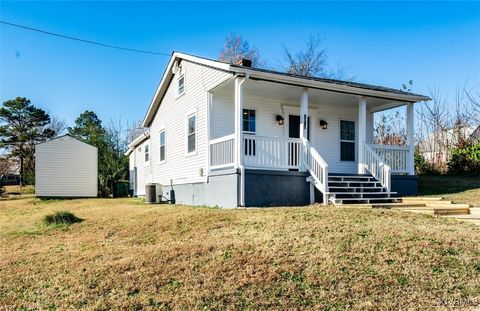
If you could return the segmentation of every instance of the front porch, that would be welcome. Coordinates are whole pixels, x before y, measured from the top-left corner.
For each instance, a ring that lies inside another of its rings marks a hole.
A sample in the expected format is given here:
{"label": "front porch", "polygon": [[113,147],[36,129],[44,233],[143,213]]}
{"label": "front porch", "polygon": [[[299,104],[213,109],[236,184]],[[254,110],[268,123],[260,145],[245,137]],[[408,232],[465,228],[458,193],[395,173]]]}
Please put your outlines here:
{"label": "front porch", "polygon": [[[238,76],[212,89],[209,96],[208,113],[208,171],[212,172],[228,168],[236,168],[240,173],[240,188],[245,189],[245,170],[299,171],[308,173],[311,185],[322,193],[324,203],[328,202],[329,188],[328,179],[329,174],[369,174],[391,194],[392,175],[414,175],[413,118],[413,103],[396,101],[389,98],[367,97],[345,92],[337,92],[315,88],[309,88],[267,81],[255,81]],[[402,105],[406,105],[407,146],[375,145],[373,139],[373,113]],[[245,203],[245,191],[240,189],[240,202]],[[313,201],[314,190],[310,195]]]}

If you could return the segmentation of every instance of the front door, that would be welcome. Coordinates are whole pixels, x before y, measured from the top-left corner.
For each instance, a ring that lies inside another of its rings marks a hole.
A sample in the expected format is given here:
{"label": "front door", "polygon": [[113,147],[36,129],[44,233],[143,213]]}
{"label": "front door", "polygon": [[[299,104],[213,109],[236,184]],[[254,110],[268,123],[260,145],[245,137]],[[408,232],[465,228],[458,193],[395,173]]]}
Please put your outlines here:
{"label": "front door", "polygon": [[[300,115],[289,115],[289,138],[300,138]],[[300,150],[298,145],[293,143],[289,143],[289,163],[295,165],[300,165],[300,153],[299,155]],[[307,135],[308,140],[310,136],[310,119],[308,116],[307,121],[308,130]],[[299,169],[289,169],[297,171]]]}
{"label": "front door", "polygon": [[[300,116],[298,115],[289,115],[289,138],[300,138]],[[310,117],[308,117],[307,120],[308,131],[307,134],[307,139],[310,139]]]}

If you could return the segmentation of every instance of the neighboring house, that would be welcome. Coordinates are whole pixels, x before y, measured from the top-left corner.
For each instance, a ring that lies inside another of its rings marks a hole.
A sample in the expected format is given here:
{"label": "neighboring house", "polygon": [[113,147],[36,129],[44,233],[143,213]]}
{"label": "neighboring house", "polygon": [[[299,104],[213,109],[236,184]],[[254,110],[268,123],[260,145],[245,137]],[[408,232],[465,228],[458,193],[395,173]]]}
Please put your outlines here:
{"label": "neighboring house", "polygon": [[480,142],[480,126],[466,126],[453,129],[449,129],[429,134],[427,138],[419,143],[419,151],[427,161],[441,165],[446,164],[448,160],[448,153],[449,149],[457,145],[458,142],[462,139],[475,143]]}
{"label": "neighboring house", "polygon": [[7,185],[19,185],[20,183],[20,178],[18,161],[15,160],[15,159],[4,156],[0,156],[0,185],[6,186]]}
{"label": "neighboring house", "polygon": [[37,144],[35,152],[36,163],[35,164],[35,189],[37,197],[96,197],[98,192],[98,169],[97,148],[79,140],[67,134],[42,143]]}
{"label": "neighboring house", "polygon": [[[430,99],[428,97],[388,88],[358,83],[293,75],[250,67],[246,59],[239,66],[176,52],[172,56],[146,114],[142,126],[149,128],[149,135],[130,144],[128,153],[136,184],[159,183],[163,185],[163,194],[168,200],[171,189],[175,190],[176,203],[228,207],[308,204],[316,202],[332,203],[389,201],[394,192],[411,193],[416,191],[417,179],[414,175],[413,103]],[[391,146],[373,145],[373,113],[403,105],[407,106],[406,112],[408,146]],[[143,194],[144,190],[137,187],[137,195]]]}

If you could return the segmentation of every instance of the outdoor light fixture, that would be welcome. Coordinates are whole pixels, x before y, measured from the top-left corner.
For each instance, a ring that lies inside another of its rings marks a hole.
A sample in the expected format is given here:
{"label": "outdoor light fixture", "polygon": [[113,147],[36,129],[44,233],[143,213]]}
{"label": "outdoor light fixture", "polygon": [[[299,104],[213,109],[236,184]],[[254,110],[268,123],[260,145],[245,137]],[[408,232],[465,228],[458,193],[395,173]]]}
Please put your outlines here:
{"label": "outdoor light fixture", "polygon": [[320,120],[320,124],[321,128],[325,130],[325,128],[326,130],[328,126],[328,122],[324,120]]}
{"label": "outdoor light fixture", "polygon": [[276,118],[275,119],[277,124],[279,125],[283,125],[284,123],[284,117],[281,115],[276,115]]}

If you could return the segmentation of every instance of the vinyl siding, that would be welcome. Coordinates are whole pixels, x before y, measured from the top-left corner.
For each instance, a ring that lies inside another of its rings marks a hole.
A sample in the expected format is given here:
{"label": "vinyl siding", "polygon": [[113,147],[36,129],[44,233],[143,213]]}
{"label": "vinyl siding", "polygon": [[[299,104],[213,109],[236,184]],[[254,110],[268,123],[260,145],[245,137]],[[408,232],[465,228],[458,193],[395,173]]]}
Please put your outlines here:
{"label": "vinyl siding", "polygon": [[[143,142],[132,151],[129,156],[129,165],[130,175],[137,167],[137,172],[136,185],[134,185],[134,195],[139,196],[145,196],[145,189],[146,181],[151,179],[150,167],[150,163],[145,163],[144,158],[145,160],[145,145],[149,144],[149,139]],[[151,153],[150,158],[151,160]]]}
{"label": "vinyl siding", "polygon": [[[319,104],[311,101],[309,110],[310,122],[310,141],[317,150],[329,165],[329,171],[336,173],[357,173],[357,162],[340,161],[340,120],[348,120],[355,121],[356,129],[356,139],[358,139],[358,106],[333,106],[326,103]],[[299,115],[300,110],[299,103],[274,101],[267,98],[256,97],[246,94],[244,97],[244,108],[252,109],[256,109],[256,135],[262,136],[279,137],[288,138],[289,134],[288,114]],[[217,94],[212,100],[212,121],[211,130],[212,138],[217,138],[234,133],[234,97],[224,94]],[[276,124],[274,116],[283,114],[285,118],[285,122],[283,126]],[[328,129],[324,130],[320,128],[319,123],[320,119],[328,121]],[[356,148],[358,148],[358,141],[356,141]]]}
{"label": "vinyl siding", "polygon": [[[207,105],[208,91],[213,87],[230,78],[232,74],[183,60],[181,65],[185,75],[185,93],[177,98],[177,81],[175,76],[172,80],[150,126],[150,149],[151,156],[150,165],[146,173],[146,182],[155,182],[170,186],[171,180],[175,184],[193,183],[206,181],[208,139],[207,138]],[[196,152],[187,156],[187,116],[191,113],[196,113],[197,117],[196,122],[197,126],[196,135]],[[166,141],[166,155],[164,163],[160,163],[160,133],[161,129],[165,129]]]}
{"label": "vinyl siding", "polygon": [[97,197],[98,185],[97,148],[89,145],[69,136],[64,136],[36,146],[36,183],[35,188],[37,196],[46,197]]}

